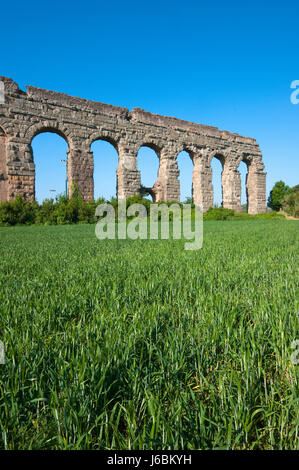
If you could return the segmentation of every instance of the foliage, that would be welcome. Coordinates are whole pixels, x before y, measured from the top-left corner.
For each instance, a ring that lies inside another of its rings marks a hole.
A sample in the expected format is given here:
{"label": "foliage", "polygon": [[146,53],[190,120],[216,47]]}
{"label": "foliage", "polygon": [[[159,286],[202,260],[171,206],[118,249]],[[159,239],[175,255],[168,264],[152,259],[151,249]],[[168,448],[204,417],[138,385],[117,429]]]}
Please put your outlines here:
{"label": "foliage", "polygon": [[193,204],[193,198],[191,197],[186,197],[185,202],[184,200],[184,204]]}
{"label": "foliage", "polygon": [[[44,225],[61,225],[83,223],[89,223],[94,224],[97,220],[95,213],[96,207],[100,204],[108,202],[114,207],[116,219],[118,215],[118,199],[112,198],[109,202],[100,197],[97,201],[92,201],[85,202],[80,194],[75,187],[72,192],[72,196],[70,199],[64,195],[60,195],[53,199],[46,199],[40,205],[36,202],[32,202],[24,201],[21,196],[17,196],[13,201],[0,203],[0,226],[31,224]],[[217,208],[209,208],[204,215],[204,220],[239,220],[252,219],[256,217],[269,219],[276,216],[279,217],[277,213],[266,214],[262,214],[258,216],[249,215],[245,213],[240,214],[236,213],[232,210],[219,207]],[[126,208],[135,203],[144,205],[149,215],[150,209],[151,201],[138,194],[130,197],[126,199]],[[174,201],[156,203],[159,205],[163,204],[169,206],[174,203],[178,203]],[[191,204],[192,214],[194,214],[194,204]],[[173,215],[171,211],[169,219],[173,220]],[[290,199],[290,204],[297,207]],[[159,219],[162,217],[159,212]],[[187,205],[187,200],[183,203]],[[183,204],[180,205],[182,209]],[[297,209],[294,209],[295,213]],[[128,217],[133,218],[134,216]]]}
{"label": "foliage", "polygon": [[281,205],[282,209],[288,214],[294,217],[299,218],[299,185],[294,186],[296,187],[291,188],[291,189],[287,195],[283,198]]}
{"label": "foliage", "polygon": [[96,206],[93,201],[85,202],[81,196],[75,193],[70,199],[64,195],[57,196],[55,200],[49,199],[44,200],[40,206],[37,202],[31,202],[25,201],[19,194],[13,201],[0,203],[0,225],[4,226],[9,225],[31,224],[48,225],[57,225],[77,223],[95,223],[95,210]]}
{"label": "foliage", "polygon": [[0,203],[0,225],[4,225],[29,224],[34,224],[35,220],[38,209],[38,204],[35,202],[32,203],[24,201],[24,200],[21,196],[17,195],[15,199],[11,202],[6,202]]}
{"label": "foliage", "polygon": [[222,208],[224,207],[215,207],[213,208],[209,208],[207,212],[204,215],[204,220],[227,220],[232,218],[235,214],[233,210]]}
{"label": "foliage", "polygon": [[279,211],[281,209],[282,205],[282,201],[287,194],[289,193],[290,189],[283,181],[279,181],[277,182],[276,182],[273,188],[270,193],[268,200],[268,206],[275,211]]}
{"label": "foliage", "polygon": [[0,232],[0,303],[2,307],[0,318],[1,339],[6,347],[6,363],[0,366],[0,449],[157,449],[298,449],[298,367],[291,362],[292,342],[298,337],[296,287],[299,274],[297,256],[299,246],[297,221],[251,219],[242,223],[205,221],[203,249],[196,251],[183,251],[184,240],[97,240],[92,225],[33,227],[1,227]]}

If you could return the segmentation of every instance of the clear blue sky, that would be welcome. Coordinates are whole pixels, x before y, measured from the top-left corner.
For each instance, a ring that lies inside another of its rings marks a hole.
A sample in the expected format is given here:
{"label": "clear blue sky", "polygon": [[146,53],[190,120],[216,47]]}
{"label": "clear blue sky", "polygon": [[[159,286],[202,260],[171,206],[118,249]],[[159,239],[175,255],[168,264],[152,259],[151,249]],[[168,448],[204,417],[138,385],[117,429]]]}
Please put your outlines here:
{"label": "clear blue sky", "polygon": [[[50,3],[28,0],[15,2],[1,2],[1,41],[0,74],[14,79],[23,90],[28,85],[64,92],[71,95],[127,107],[140,107],[152,112],[210,125],[256,138],[261,147],[267,172],[267,189],[268,193],[276,181],[281,179],[291,186],[299,183],[299,106],[290,103],[291,81],[299,79],[299,1],[213,1],[190,0],[112,1],[108,2],[87,0],[83,2],[54,0]],[[34,156],[37,167],[37,196],[39,200],[50,196],[50,188],[60,192],[64,191],[64,169],[60,159],[65,157],[66,145],[59,136],[44,134],[36,137],[33,142]],[[115,172],[117,164],[117,154],[107,143],[97,141],[94,145],[96,195],[101,194],[107,197],[115,193]],[[145,149],[137,157],[144,184],[154,184],[159,161],[151,150]],[[183,198],[190,194],[192,164],[185,154],[179,157]],[[220,203],[219,178],[219,164],[214,162],[214,182],[218,180],[215,200]],[[245,179],[245,168],[241,177]]]}

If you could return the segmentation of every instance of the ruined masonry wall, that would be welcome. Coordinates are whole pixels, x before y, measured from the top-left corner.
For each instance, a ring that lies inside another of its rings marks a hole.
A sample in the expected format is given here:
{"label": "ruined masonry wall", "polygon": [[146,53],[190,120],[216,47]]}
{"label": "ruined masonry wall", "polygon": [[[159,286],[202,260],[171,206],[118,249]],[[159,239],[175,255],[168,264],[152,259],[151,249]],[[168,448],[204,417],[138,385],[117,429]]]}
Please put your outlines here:
{"label": "ruined masonry wall", "polygon": [[137,154],[141,146],[148,146],[154,149],[159,157],[160,163],[157,179],[151,191],[156,201],[180,201],[179,173],[176,156],[183,150],[187,151],[192,159],[194,165],[192,190],[194,202],[206,210],[213,204],[213,194],[211,161],[214,156],[221,161],[223,168],[222,176],[223,206],[241,211],[241,183],[238,169],[239,163],[243,160],[248,166],[247,189],[250,214],[264,212],[266,208],[266,177],[260,149],[255,139],[245,137],[213,127],[150,113],[136,107],[131,111],[125,108],[69,96],[65,94],[28,86],[26,92],[22,91],[14,81],[8,78],[0,77],[4,83],[5,103],[0,105],[0,201],[10,200],[19,194],[32,201],[35,196],[35,168],[31,144],[33,137],[42,132],[54,132],[64,137],[69,146],[68,155],[68,172],[69,188],[76,182],[85,200],[92,199],[94,194],[93,171],[93,156],[90,145],[96,140],[103,139],[113,144],[120,156],[117,171],[117,190],[118,198],[123,198],[139,193],[141,189],[141,180],[137,165]]}

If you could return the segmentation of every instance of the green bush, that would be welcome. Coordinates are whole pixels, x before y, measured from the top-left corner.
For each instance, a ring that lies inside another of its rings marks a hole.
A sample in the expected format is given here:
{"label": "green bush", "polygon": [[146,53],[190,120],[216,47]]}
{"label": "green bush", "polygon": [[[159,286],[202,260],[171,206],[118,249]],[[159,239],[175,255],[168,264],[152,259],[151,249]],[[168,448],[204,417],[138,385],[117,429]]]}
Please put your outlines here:
{"label": "green bush", "polygon": [[35,201],[31,203],[31,202],[26,201],[18,194],[13,201],[9,202],[5,202],[0,204],[0,225],[12,225],[25,224],[27,225],[34,224],[39,206]]}
{"label": "green bush", "polygon": [[[97,201],[93,200],[86,202],[80,194],[75,188],[72,193],[71,199],[64,195],[57,196],[56,199],[46,199],[41,203],[25,201],[19,194],[13,201],[0,203],[0,225],[3,226],[38,224],[36,225],[60,225],[84,223],[96,223],[97,221],[95,214],[96,207],[100,204],[109,203],[114,207],[116,219],[118,216],[118,199],[112,198],[109,202],[100,197]],[[213,220],[217,221],[234,220],[245,220],[257,218],[267,219],[278,218],[283,218],[283,215],[274,212],[256,215],[250,215],[246,213],[235,213],[233,210],[220,207],[218,208],[209,208],[207,212],[203,215],[204,220]],[[298,217],[298,203],[299,191],[297,190],[292,192],[284,199],[283,206],[290,215]],[[142,204],[147,210],[149,216],[151,200],[144,198],[140,195],[135,195],[126,199],[126,208],[135,203]],[[160,202],[156,205],[166,204],[169,208],[173,203],[179,204],[182,209],[183,204],[172,201]],[[171,211],[169,215],[169,220],[173,221],[173,215]],[[194,204],[192,204],[192,218],[194,218]],[[160,212],[157,219],[161,220],[161,214]],[[134,218],[132,215],[129,219]]]}
{"label": "green bush", "polygon": [[235,215],[235,214],[234,210],[223,208],[224,207],[214,208],[210,207],[206,213],[204,213],[204,220],[228,220],[232,219]]}
{"label": "green bush", "polygon": [[290,189],[289,195],[288,193],[283,199],[281,205],[282,209],[288,214],[294,217],[299,218],[299,185],[298,185]]}
{"label": "green bush", "polygon": [[275,211],[279,211],[280,210],[282,206],[282,202],[284,198],[290,191],[290,187],[286,185],[283,181],[279,181],[277,182],[276,182],[273,188],[270,193],[268,200],[268,205],[271,209]]}

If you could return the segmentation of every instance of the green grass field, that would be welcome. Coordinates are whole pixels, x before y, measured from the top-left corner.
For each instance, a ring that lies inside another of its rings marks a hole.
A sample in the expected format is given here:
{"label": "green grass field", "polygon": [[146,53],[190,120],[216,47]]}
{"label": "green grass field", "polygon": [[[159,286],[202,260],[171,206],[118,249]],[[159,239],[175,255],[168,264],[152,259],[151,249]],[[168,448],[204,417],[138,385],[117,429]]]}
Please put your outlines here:
{"label": "green grass field", "polygon": [[298,449],[298,367],[291,359],[293,341],[298,338],[299,222],[280,220],[253,220],[234,222],[204,222],[204,247],[198,251],[183,251],[183,241],[97,240],[92,225],[0,228],[0,338],[6,346],[5,364],[0,366],[0,448],[19,449]]}

